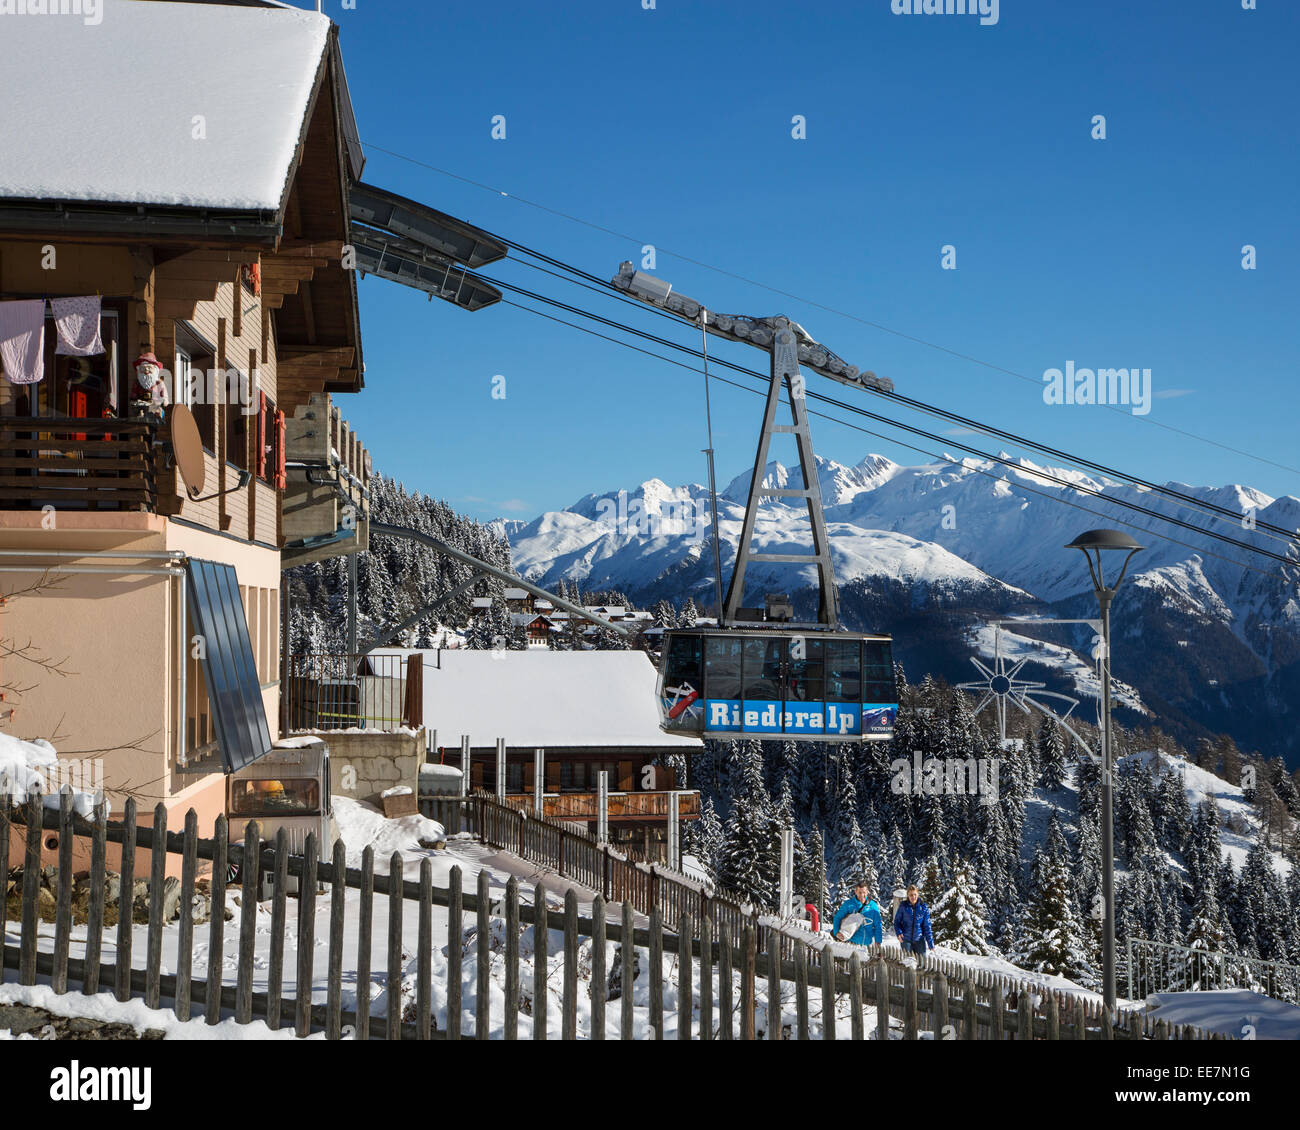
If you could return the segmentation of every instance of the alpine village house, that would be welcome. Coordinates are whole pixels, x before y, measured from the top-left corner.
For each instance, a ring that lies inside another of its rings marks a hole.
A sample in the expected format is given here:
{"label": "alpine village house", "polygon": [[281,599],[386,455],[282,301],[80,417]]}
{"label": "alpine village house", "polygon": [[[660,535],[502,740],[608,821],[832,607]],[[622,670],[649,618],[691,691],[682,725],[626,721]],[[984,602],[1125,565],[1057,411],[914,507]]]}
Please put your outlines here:
{"label": "alpine village house", "polygon": [[[340,420],[330,397],[360,391],[364,383],[356,272],[342,265],[349,234],[349,186],[363,165],[334,25],[322,14],[274,6],[106,0],[99,27],[63,15],[5,19],[7,108],[0,131],[0,591],[9,594],[0,611],[7,733],[52,741],[62,759],[91,758],[114,815],[134,795],[144,824],[161,799],[174,829],[190,807],[206,831],[225,806],[226,774],[268,753],[278,733],[281,568],[311,557],[314,540],[328,540],[330,554],[365,549],[368,456]],[[323,466],[300,468],[291,451],[295,437],[322,437]]]}
{"label": "alpine village house", "polygon": [[[250,766],[291,759],[300,741],[284,742],[281,570],[322,558],[368,549],[370,457],[341,419],[335,396],[360,393],[365,383],[358,305],[358,274],[374,274],[474,311],[501,297],[460,270],[505,256],[507,246],[470,225],[361,181],[364,163],[335,26],[325,15],[265,0],[103,0],[98,25],[67,14],[5,19],[7,111],[0,119],[0,719],[0,734],[49,741],[86,791],[103,789],[115,819],[132,796],[146,825],[160,801],[173,831],[192,807],[203,835],[250,790]],[[673,744],[649,724],[650,736],[608,744],[564,733],[546,773],[553,817],[591,825],[595,768],[610,770],[615,839],[660,854],[670,793],[685,819],[698,816],[698,793],[678,793],[670,770],[642,771]],[[532,785],[533,726],[510,736],[510,804]],[[514,610],[543,649],[551,627],[542,604]],[[318,816],[329,817],[329,777],[311,798]],[[435,714],[420,719],[445,734],[472,732]],[[480,760],[470,786],[491,787]],[[640,675],[649,709],[654,670]]]}

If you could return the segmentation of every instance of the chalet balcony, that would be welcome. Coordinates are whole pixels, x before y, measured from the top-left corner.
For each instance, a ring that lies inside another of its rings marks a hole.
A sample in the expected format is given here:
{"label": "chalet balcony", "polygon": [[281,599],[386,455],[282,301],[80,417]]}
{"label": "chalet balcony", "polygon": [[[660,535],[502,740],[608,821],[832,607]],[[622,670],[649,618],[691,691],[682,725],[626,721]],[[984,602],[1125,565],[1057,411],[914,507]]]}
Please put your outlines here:
{"label": "chalet balcony", "polygon": [[[607,793],[608,817],[611,822],[624,821],[667,820],[671,794],[666,791],[642,792],[612,792]],[[595,821],[597,817],[598,794],[594,792],[543,793],[543,815],[548,819]],[[683,819],[694,819],[700,815],[700,794],[696,791],[678,791],[679,817]],[[506,794],[505,803],[515,809],[534,811],[535,799],[531,793]]]}
{"label": "chalet balcony", "polygon": [[0,509],[26,510],[43,508],[156,512],[158,483],[154,440],[158,425],[141,420],[17,417],[0,417]]}

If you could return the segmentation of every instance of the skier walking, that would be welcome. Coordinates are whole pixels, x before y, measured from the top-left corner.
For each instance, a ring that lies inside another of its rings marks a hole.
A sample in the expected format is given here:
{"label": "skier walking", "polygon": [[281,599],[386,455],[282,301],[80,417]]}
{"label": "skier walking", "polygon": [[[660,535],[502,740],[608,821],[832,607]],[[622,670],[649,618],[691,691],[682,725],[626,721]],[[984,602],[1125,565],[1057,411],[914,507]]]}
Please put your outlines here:
{"label": "skier walking", "polygon": [[[880,907],[870,893],[868,885],[864,879],[855,879],[852,895],[843,902],[833,917],[832,934],[838,940],[845,940],[857,945],[880,944],[883,938],[882,917]],[[859,918],[859,923],[847,939],[841,938],[842,926],[853,927],[853,917]]]}
{"label": "skier walking", "polygon": [[906,900],[900,904],[894,918],[893,926],[904,953],[910,953],[920,957],[924,956],[926,950],[934,948],[929,909],[926,903],[920,899],[918,887],[914,884],[908,887]]}

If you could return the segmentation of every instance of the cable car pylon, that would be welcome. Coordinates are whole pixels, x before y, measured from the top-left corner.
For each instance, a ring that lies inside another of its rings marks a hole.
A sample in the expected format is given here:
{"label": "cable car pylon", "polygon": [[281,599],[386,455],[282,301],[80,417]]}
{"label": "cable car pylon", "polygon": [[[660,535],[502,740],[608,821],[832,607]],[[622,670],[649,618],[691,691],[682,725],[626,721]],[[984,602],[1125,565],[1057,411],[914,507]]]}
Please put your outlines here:
{"label": "cable car pylon", "polygon": [[[616,289],[726,339],[761,348],[770,356],[770,380],[733,572],[718,614],[718,628],[674,629],[665,634],[660,666],[659,699],[662,728],[670,732],[691,732],[710,737],[839,741],[889,740],[898,708],[889,635],[843,632],[816,461],[811,438],[801,365],[846,385],[891,392],[893,383],[852,366],[815,340],[797,323],[782,315],[754,318],[713,313],[697,301],[673,292],[671,285],[624,262],[612,282]],[[748,569],[754,563],[815,567],[818,581],[817,620],[796,622],[788,597],[769,593],[762,608],[743,608]],[[812,553],[771,553],[754,551],[753,539],[760,501],[766,497],[803,499],[812,532]],[[803,486],[763,486],[772,436],[794,436]],[[790,423],[777,423],[783,392],[790,410]],[[715,502],[714,539],[719,544]]]}

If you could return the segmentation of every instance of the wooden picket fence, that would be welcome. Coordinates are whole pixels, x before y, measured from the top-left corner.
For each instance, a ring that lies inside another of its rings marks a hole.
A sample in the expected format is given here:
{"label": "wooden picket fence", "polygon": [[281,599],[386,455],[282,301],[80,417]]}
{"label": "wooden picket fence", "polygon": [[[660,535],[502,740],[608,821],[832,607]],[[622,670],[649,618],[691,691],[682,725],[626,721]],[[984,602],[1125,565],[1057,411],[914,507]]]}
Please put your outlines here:
{"label": "wooden picket fence", "polygon": [[630,902],[636,911],[646,916],[656,909],[665,923],[676,923],[684,915],[696,921],[711,920],[717,928],[723,921],[729,924],[733,938],[738,938],[744,921],[755,917],[755,909],[739,898],[712,890],[663,864],[632,861],[584,830],[500,803],[493,794],[478,792],[464,797],[420,795],[420,813],[441,823],[449,834],[465,831],[488,845],[526,859],[602,895],[606,902]]}
{"label": "wooden picket fence", "polygon": [[[850,1037],[921,1039],[1066,1039],[1223,1038],[1149,1022],[1140,1012],[1114,1018],[1093,1002],[1020,983],[1008,994],[1005,979],[930,957],[914,968],[880,949],[856,948],[846,959],[791,927],[779,927],[746,913],[736,931],[727,915],[718,921],[683,910],[668,930],[658,905],[638,925],[631,897],[614,904],[598,893],[584,918],[573,889],[566,891],[563,910],[548,908],[543,884],[535,885],[531,904],[521,899],[516,878],[494,903],[486,873],[480,873],[475,893],[462,890],[460,868],[452,868],[446,890],[432,885],[430,859],[421,860],[418,880],[403,879],[400,854],[393,853],[388,874],[375,874],[373,848],[364,850],[361,868],[346,868],[343,843],[334,844],[330,863],[317,860],[315,838],[309,835],[303,855],[290,855],[283,830],[268,844],[250,823],[242,844],[228,844],[225,817],[218,818],[212,840],[198,838],[196,813],[188,812],[183,833],[167,832],[164,807],[157,806],[152,827],[138,827],[135,803],[128,800],[122,822],[110,823],[101,805],[90,822],[73,815],[66,792],[57,811],[43,806],[39,795],[17,810],[0,804],[0,875],[9,875],[9,827],[25,832],[19,946],[5,945],[3,969],[16,969],[24,986],[46,976],[58,994],[77,984],[88,995],[110,987],[120,1001],[140,996],[150,1008],[169,1000],[178,1018],[191,1019],[197,1009],[210,1025],[230,1016],[240,1024],[261,1018],[273,1029],[290,1025],[299,1037],[322,1031],[328,1039],[461,1039],[466,1014],[462,1005],[467,973],[475,987],[474,1035],[486,1039],[496,1023],[504,1039],[518,1039],[522,994],[521,933],[525,923],[536,926],[531,1010],[534,1038],[547,1038],[549,930],[562,934],[561,1036],[579,1038],[580,939],[619,943],[620,986],[632,985],[637,948],[648,956],[648,1033],[664,1038],[664,957],[676,954],[678,1039],[810,1039],[814,1029],[810,988],[819,988],[821,1001],[847,1002]],[[150,901],[143,969],[134,964],[131,912],[118,915],[115,962],[101,965],[107,846],[121,845],[121,892],[133,891],[135,851],[150,852]],[[400,986],[403,973],[403,906],[417,903],[416,976],[412,1016],[404,1016],[401,993],[389,993],[386,1013],[370,1013],[372,968],[374,898],[388,898],[387,985]],[[41,831],[58,831],[58,877],[52,952],[38,949]],[[90,840],[90,898],[84,956],[71,958],[73,843],[78,837]],[[176,972],[162,974],[162,890],[168,854],[182,856]],[[482,942],[491,936],[492,918],[504,919],[504,1016],[491,1017],[491,947],[479,943],[472,972],[463,968],[466,916]],[[199,860],[213,864],[206,979],[191,968],[195,929],[190,913]],[[253,992],[257,896],[262,874],[274,876],[267,990]],[[433,1010],[434,905],[448,909],[446,1024],[436,1028]],[[636,1030],[632,992],[623,991],[615,1003],[584,988],[590,1000],[586,1038],[605,1038],[607,1006],[619,1008],[618,1036],[631,1040]],[[230,864],[239,868],[238,960],[234,985],[223,983],[226,877]],[[325,1004],[313,1004],[317,886],[323,884],[329,907]],[[357,940],[348,971],[357,986],[355,1009],[343,1008],[345,891],[360,891]],[[299,879],[295,997],[285,997],[286,878]],[[589,947],[590,985],[606,986],[609,972],[605,945]],[[836,1039],[836,1025],[821,1017],[821,1038]],[[792,1020],[783,1024],[782,997],[794,1007]],[[876,1009],[868,1032],[866,1006]]]}

